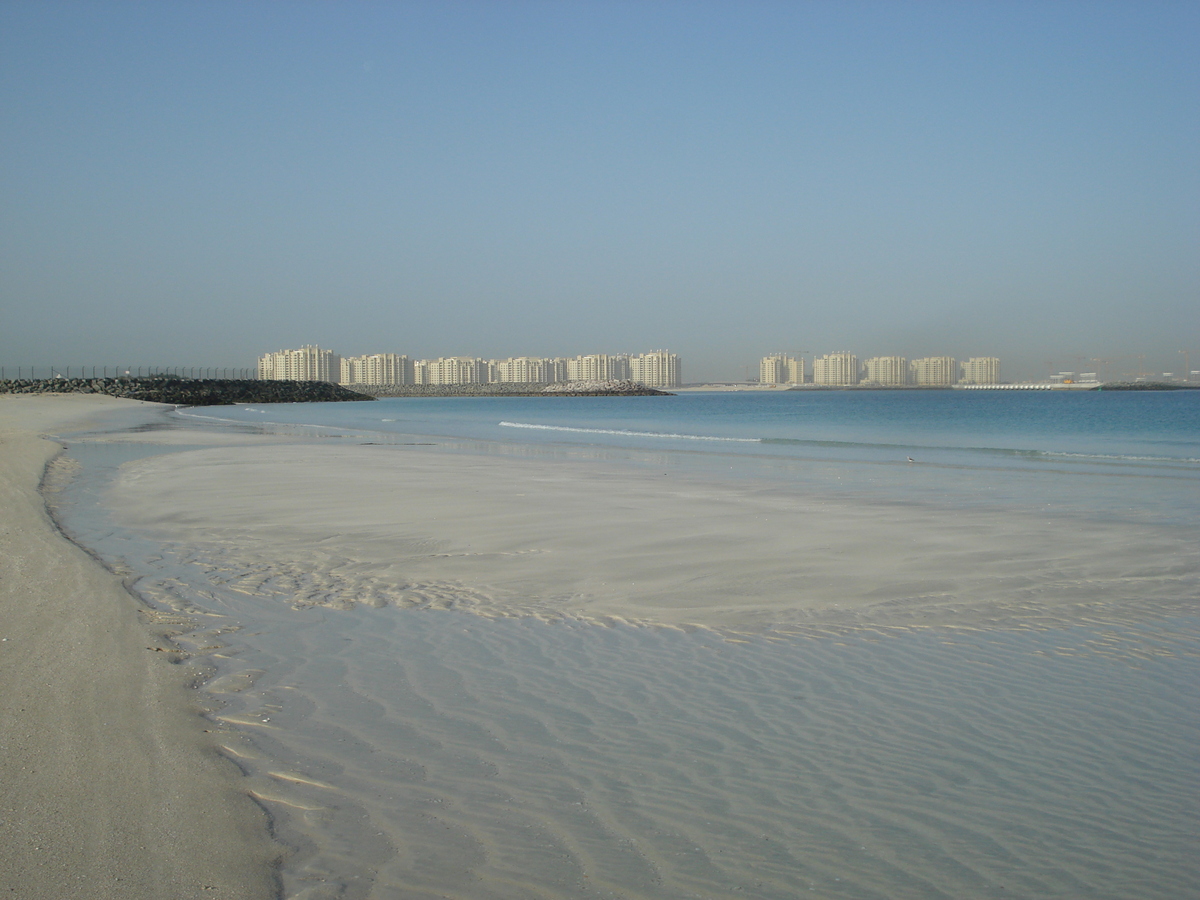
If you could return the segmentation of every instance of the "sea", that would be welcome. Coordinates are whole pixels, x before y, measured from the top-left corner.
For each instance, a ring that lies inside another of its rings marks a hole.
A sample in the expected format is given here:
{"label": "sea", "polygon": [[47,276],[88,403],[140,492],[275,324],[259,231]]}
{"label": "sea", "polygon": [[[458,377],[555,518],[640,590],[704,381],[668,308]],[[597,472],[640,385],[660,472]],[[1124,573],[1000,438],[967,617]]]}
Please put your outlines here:
{"label": "sea", "polygon": [[[1200,391],[688,391],[669,397],[467,397],[176,409],[130,436],[111,429],[64,436],[74,475],[52,494],[51,507],[64,532],[126,578],[153,624],[173,633],[181,663],[194,669],[197,700],[286,851],[278,871],[282,897],[495,900],[735,898],[1200,898],[1200,559],[1186,548],[1200,545]],[[976,627],[873,628],[869,620],[822,630],[686,628],[436,609],[353,603],[296,604],[267,577],[257,591],[219,577],[186,547],[167,546],[113,518],[105,497],[121,470],[150,454],[185,453],[212,442],[187,439],[200,432],[325,445],[373,443],[418,446],[452,457],[516,458],[634,473],[664,470],[701,482],[802,491],[886,510],[909,504],[944,510],[1045,516],[1076,533],[1124,526],[1184,538],[1152,603],[1133,596],[1103,621],[1035,618]]]}

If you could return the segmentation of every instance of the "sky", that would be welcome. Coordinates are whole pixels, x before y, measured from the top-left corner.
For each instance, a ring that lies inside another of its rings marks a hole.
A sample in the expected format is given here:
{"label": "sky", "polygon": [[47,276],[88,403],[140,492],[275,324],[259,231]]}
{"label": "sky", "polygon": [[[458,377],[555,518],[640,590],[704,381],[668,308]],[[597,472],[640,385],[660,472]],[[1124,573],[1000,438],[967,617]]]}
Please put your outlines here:
{"label": "sky", "polygon": [[672,350],[682,356],[685,381],[743,379],[766,353],[999,356],[1007,379],[1065,370],[1174,371],[1200,368],[1200,4],[1192,2],[981,2],[690,0],[354,2],[0,2],[0,366],[20,365],[249,367],[264,352],[315,343],[346,356],[393,351],[415,358],[466,355],[494,358]]}

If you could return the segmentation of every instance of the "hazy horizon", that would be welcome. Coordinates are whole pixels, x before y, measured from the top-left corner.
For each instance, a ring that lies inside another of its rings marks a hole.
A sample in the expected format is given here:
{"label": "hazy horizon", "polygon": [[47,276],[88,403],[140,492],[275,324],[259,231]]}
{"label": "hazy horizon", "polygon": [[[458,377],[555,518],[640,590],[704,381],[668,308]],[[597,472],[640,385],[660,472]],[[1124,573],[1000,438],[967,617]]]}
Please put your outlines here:
{"label": "hazy horizon", "polygon": [[1008,3],[448,2],[432,3],[0,3],[0,365],[251,367],[263,352],[315,343],[347,356],[391,351],[412,356],[560,356],[666,348],[682,356],[685,381],[739,380],[770,351],[1001,358],[1005,379],[1045,376],[1051,369],[1174,372],[1200,368],[1200,166],[1200,6],[1168,2]]}

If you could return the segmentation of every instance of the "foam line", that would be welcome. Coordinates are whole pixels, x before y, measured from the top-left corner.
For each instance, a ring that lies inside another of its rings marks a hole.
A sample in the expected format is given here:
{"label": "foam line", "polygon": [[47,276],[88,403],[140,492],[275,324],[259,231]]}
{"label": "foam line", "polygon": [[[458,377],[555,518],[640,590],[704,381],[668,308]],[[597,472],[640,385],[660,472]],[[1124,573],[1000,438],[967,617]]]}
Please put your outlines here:
{"label": "foam line", "polygon": [[604,429],[572,427],[501,421],[499,425],[505,427],[552,431],[629,436],[720,442],[733,442],[762,443],[762,439],[756,438],[744,438],[636,431],[619,429]]}

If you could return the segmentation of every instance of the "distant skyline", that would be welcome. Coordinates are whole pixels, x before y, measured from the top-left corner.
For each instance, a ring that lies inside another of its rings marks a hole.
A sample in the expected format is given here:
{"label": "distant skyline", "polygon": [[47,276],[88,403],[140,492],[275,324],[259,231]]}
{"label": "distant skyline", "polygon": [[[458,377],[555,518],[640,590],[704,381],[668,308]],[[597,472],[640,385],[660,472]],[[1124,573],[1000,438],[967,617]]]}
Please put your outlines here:
{"label": "distant skyline", "polygon": [[250,367],[262,352],[314,343],[356,354],[558,356],[664,347],[684,358],[687,381],[739,380],[771,351],[1002,358],[1006,380],[1084,368],[1080,360],[1121,359],[1155,373],[1200,367],[1200,5],[1188,2],[572,2],[22,3],[0,0],[0,364]]}

